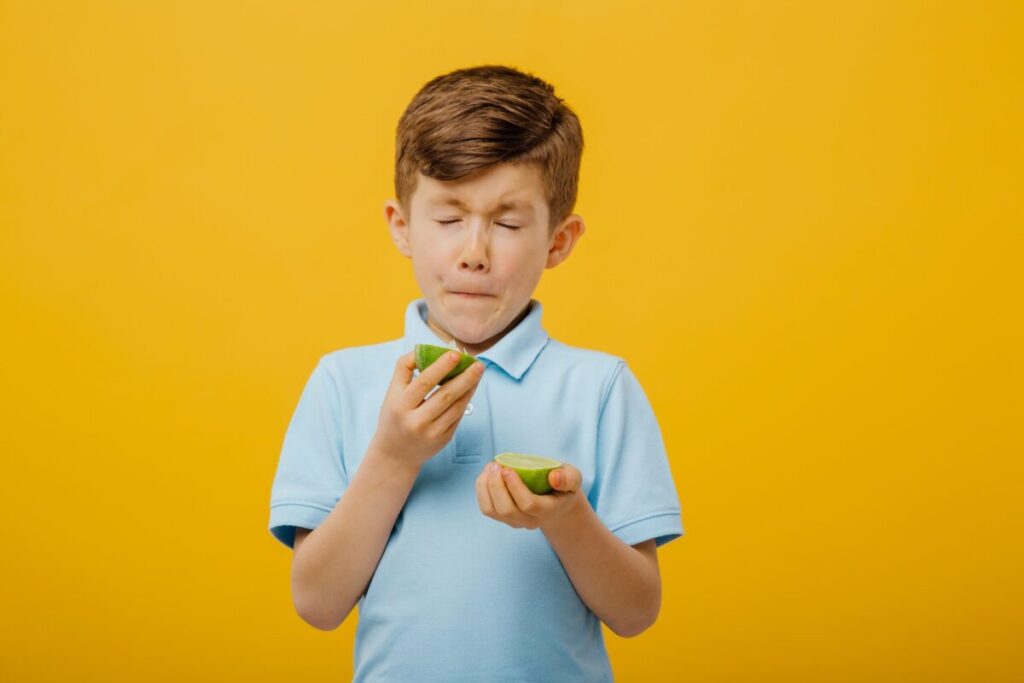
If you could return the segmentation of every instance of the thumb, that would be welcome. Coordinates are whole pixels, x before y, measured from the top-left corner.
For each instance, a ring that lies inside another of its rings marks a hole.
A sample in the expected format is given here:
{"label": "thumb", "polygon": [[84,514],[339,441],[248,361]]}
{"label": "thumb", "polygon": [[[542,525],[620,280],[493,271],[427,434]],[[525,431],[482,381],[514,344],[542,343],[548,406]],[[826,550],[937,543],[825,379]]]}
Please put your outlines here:
{"label": "thumb", "polygon": [[415,354],[413,350],[398,359],[396,363],[395,368],[387,393],[390,394],[401,390],[410,383],[413,377],[413,373],[416,367]]}
{"label": "thumb", "polygon": [[578,488],[580,479],[576,470],[570,466],[563,466],[549,472],[549,482],[554,489],[564,492],[575,492]]}

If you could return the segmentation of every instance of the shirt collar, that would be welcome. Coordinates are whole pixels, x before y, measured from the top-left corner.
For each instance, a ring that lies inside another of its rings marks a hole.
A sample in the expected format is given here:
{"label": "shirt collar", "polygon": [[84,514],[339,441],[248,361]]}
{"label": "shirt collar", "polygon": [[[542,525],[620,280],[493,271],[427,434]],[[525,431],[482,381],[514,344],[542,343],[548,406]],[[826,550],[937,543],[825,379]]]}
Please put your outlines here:
{"label": "shirt collar", "polygon": [[[549,339],[548,335],[541,325],[542,305],[537,299],[531,299],[529,303],[529,312],[517,325],[489,349],[476,355],[478,359],[498,366],[506,373],[518,381],[526,373]],[[405,315],[405,335],[403,341],[403,347],[411,350],[413,345],[422,343],[444,346],[449,346],[426,324],[428,308],[424,297],[409,302]]]}

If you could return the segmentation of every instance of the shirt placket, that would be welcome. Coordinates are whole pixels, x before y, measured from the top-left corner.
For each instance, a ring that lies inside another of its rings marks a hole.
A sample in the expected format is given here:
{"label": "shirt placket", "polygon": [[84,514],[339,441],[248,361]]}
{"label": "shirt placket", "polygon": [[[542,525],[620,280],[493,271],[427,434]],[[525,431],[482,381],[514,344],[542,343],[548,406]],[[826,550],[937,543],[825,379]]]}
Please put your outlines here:
{"label": "shirt placket", "polygon": [[487,388],[487,377],[481,379],[476,391],[465,409],[454,437],[454,453],[451,461],[456,464],[469,463],[477,463],[493,458],[493,440],[490,404]]}

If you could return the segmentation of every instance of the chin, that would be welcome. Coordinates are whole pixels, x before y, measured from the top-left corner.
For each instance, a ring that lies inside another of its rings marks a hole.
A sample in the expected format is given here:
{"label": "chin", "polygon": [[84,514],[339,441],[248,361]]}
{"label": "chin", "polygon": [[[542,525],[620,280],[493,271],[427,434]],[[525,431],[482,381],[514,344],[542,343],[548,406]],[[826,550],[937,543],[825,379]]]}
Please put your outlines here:
{"label": "chin", "polygon": [[477,345],[489,339],[491,335],[490,335],[485,332],[475,331],[477,332],[468,332],[457,329],[451,330],[455,337],[464,344],[471,345]]}

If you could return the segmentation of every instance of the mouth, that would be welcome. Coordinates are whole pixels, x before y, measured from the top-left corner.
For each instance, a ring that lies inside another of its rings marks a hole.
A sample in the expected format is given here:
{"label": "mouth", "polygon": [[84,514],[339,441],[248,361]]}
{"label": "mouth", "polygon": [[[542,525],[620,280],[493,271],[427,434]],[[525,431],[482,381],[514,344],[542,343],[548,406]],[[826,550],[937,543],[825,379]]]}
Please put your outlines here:
{"label": "mouth", "polygon": [[454,291],[450,293],[460,297],[468,298],[473,299],[484,298],[492,296],[487,294],[471,293],[463,292],[456,292]]}

